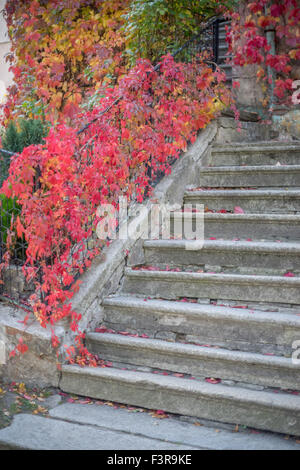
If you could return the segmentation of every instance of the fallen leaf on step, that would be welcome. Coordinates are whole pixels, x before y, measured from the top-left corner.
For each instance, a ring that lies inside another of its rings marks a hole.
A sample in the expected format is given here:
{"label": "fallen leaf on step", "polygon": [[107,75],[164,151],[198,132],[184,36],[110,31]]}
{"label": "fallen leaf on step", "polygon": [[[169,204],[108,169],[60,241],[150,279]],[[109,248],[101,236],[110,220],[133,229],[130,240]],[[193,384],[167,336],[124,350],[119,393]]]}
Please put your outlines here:
{"label": "fallen leaf on step", "polygon": [[22,397],[27,400],[32,400],[32,397],[28,395],[24,394],[23,393]]}
{"label": "fallen leaf on step", "polygon": [[221,379],[215,378],[206,378],[205,381],[212,384],[217,384],[221,382]]}
{"label": "fallen leaf on step", "polygon": [[244,214],[244,211],[241,207],[237,206],[234,208],[234,213],[237,214]]}
{"label": "fallen leaf on step", "polygon": [[285,274],[284,273],[284,277],[295,277],[295,274],[294,274],[290,272],[289,272]]}
{"label": "fallen leaf on step", "polygon": [[99,328],[97,328],[96,327],[95,332],[99,333],[103,333],[107,332],[107,328],[103,327]]}
{"label": "fallen leaf on step", "polygon": [[161,419],[165,419],[170,417],[169,416],[165,411],[161,410],[158,410],[152,413],[150,413],[151,416],[155,418]]}

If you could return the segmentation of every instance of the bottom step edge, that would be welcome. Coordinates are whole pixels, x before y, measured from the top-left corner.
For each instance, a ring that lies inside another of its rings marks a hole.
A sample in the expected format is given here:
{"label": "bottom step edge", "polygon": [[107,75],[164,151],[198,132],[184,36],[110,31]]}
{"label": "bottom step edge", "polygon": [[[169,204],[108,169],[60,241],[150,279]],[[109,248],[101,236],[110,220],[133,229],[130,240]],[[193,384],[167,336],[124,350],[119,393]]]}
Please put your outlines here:
{"label": "bottom step edge", "polygon": [[298,436],[300,435],[300,400],[297,396],[256,391],[210,384],[196,383],[192,380],[157,376],[147,373],[141,372],[123,371],[115,369],[92,368],[66,365],[62,369],[62,375],[60,387],[64,392],[122,403],[152,409],[161,409],[167,412],[228,423],[238,424],[265,430]]}

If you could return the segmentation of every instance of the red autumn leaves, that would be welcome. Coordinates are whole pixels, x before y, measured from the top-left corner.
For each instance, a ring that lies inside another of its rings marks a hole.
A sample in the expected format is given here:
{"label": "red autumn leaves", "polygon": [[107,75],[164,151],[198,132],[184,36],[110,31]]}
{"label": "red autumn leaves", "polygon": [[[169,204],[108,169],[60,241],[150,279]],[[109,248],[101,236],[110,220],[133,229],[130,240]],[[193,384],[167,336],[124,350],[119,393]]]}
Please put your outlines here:
{"label": "red autumn leaves", "polygon": [[[28,245],[23,273],[36,285],[36,292],[31,299],[36,317],[44,328],[66,318],[70,319],[70,328],[75,334],[75,349],[67,348],[68,356],[91,357],[83,344],[84,336],[79,327],[80,318],[68,303],[79,286],[77,276],[90,266],[92,259],[100,253],[105,241],[94,239],[90,247],[87,241],[91,240],[99,219],[95,215],[100,204],[113,204],[117,210],[119,195],[141,202],[149,192],[150,177],[149,166],[152,180],[161,172],[166,173],[170,172],[170,162],[179,156],[189,141],[194,141],[200,128],[205,127],[217,113],[214,100],[219,99],[226,103],[229,97],[220,75],[204,63],[184,64],[175,62],[171,55],[163,58],[160,70],[155,70],[149,61],[142,60],[126,75],[120,80],[119,85],[109,90],[93,111],[84,113],[75,123],[78,127],[98,117],[104,109],[110,109],[95,121],[87,131],[78,136],[76,130],[62,123],[50,131],[45,144],[28,147],[12,161],[8,180],[4,183],[3,190],[7,196],[16,198],[21,206],[21,213],[15,222],[14,228],[18,236],[24,235]],[[203,73],[206,86],[197,89],[195,77]],[[53,346],[58,347],[59,341],[55,336]],[[120,95],[122,99],[118,104],[112,105]],[[37,264],[41,267],[39,273],[35,268]],[[40,174],[38,186],[36,174]]]}
{"label": "red autumn leaves", "polygon": [[[300,57],[300,40],[299,31],[300,13],[299,2],[296,0],[287,0],[282,2],[263,0],[257,0],[247,5],[247,15],[245,20],[241,22],[241,16],[237,13],[228,13],[232,20],[231,31],[227,33],[227,38],[232,55],[234,64],[240,66],[255,64],[259,66],[257,70],[257,78],[260,83],[265,94],[264,105],[269,104],[268,87],[272,82],[272,72],[276,75],[274,82],[274,93],[278,101],[287,104],[291,105],[293,79],[291,75],[292,68],[296,65],[297,58]],[[280,42],[280,47],[275,53],[271,51],[271,47],[267,39],[266,30],[274,31],[276,43]]]}

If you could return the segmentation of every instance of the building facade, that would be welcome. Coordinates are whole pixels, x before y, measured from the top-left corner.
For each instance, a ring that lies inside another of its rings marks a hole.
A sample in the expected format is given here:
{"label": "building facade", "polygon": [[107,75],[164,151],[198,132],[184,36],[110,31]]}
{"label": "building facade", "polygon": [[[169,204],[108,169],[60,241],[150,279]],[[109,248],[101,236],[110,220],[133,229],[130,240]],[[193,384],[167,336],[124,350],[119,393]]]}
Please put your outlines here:
{"label": "building facade", "polygon": [[13,76],[11,72],[9,72],[9,65],[5,59],[7,54],[10,50],[10,42],[8,37],[6,23],[2,12],[4,8],[5,4],[5,0],[0,0],[0,60],[0,102],[2,102],[5,97],[6,90],[8,86],[12,83]]}

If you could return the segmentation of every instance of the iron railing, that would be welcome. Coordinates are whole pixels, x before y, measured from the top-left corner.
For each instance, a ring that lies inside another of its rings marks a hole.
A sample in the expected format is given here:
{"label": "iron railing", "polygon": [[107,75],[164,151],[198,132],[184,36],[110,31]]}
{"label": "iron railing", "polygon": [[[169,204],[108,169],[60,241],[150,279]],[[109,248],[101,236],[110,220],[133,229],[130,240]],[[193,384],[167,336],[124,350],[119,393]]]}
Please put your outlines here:
{"label": "iron railing", "polygon": [[[30,307],[26,300],[33,291],[33,286],[27,283],[24,278],[22,271],[22,267],[26,259],[26,243],[25,239],[16,239],[13,247],[10,251],[10,258],[8,266],[0,274],[0,297],[21,306]],[[207,61],[215,67],[218,61],[219,41],[219,32],[220,20],[217,18],[212,18],[197,34],[190,39],[172,54],[177,61],[182,62],[189,62],[198,60],[199,53],[206,51],[207,57]],[[6,249],[6,238],[10,228],[11,218],[16,217],[20,211],[20,209],[16,202],[2,198],[0,193],[0,264],[4,261]],[[113,106],[117,106],[123,97],[119,97],[96,117],[91,121],[84,125],[77,133],[79,136],[90,129],[93,124],[107,113]],[[163,175],[158,173],[153,179],[150,165],[149,174],[151,186],[155,186]],[[96,233],[86,243],[86,249],[81,254],[81,259],[85,257],[85,253],[95,243]],[[7,155],[14,155],[11,153],[0,149],[0,152]],[[92,151],[93,138],[89,145],[89,150]],[[37,265],[36,268],[42,277],[41,268]],[[160,67],[159,62],[155,67],[156,72]],[[175,159],[170,158],[168,163],[172,164]],[[51,258],[47,262],[52,263]],[[79,166],[80,164],[80,154],[79,157]],[[79,277],[79,273],[75,277]]]}

